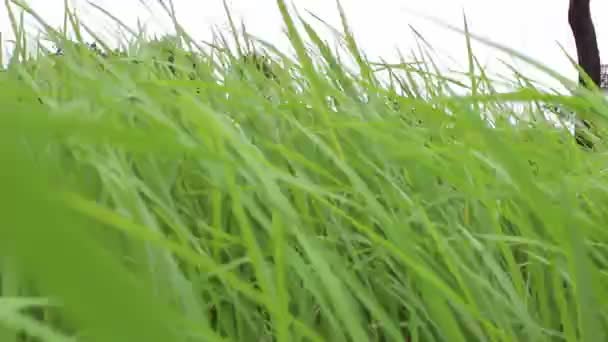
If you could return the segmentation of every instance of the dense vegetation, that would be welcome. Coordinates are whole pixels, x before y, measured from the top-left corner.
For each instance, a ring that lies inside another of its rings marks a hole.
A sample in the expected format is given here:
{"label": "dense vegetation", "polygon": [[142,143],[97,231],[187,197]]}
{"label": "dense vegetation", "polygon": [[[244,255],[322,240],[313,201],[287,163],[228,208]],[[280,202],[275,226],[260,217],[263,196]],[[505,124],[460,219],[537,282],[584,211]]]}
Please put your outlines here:
{"label": "dense vegetation", "polygon": [[[235,30],[233,40],[220,36],[215,43],[200,47],[176,24],[176,36],[150,40],[136,31],[129,46],[114,51],[98,40],[93,47],[82,42],[80,31],[87,28],[67,9],[64,33],[47,27],[46,36],[62,50],[29,53],[19,21],[12,16],[17,38],[12,60],[0,75],[0,171],[1,341],[368,341],[603,341],[608,327],[608,185],[605,168],[608,163],[603,141],[595,140],[592,152],[579,147],[570,133],[544,116],[547,105],[594,116],[599,135],[607,105],[599,93],[578,89],[575,96],[541,90],[514,69],[510,93],[498,93],[495,82],[476,61],[466,29],[463,38],[471,64],[460,80],[441,73],[423,39],[413,55],[420,63],[374,64],[363,56],[344,19],[343,49],[338,53],[303,19],[290,16],[283,1],[277,1],[295,51],[293,57]],[[571,90],[576,84],[546,70]]]}

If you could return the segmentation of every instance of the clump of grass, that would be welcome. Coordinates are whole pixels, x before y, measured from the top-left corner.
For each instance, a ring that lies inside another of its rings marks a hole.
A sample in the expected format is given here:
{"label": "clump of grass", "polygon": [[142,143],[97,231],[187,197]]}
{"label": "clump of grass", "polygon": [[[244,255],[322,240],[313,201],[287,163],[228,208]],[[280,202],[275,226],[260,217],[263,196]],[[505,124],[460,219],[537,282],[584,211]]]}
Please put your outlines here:
{"label": "clump of grass", "polygon": [[[543,117],[546,103],[573,110],[592,109],[600,116],[607,108],[600,95],[584,91],[575,97],[543,91],[514,70],[511,93],[497,93],[496,83],[480,66],[469,47],[469,68],[460,79],[441,73],[423,39],[412,57],[418,63],[371,63],[359,49],[342,12],[344,49],[336,52],[304,19],[290,15],[283,1],[278,2],[295,53],[293,57],[234,29],[235,53],[223,35],[206,47],[199,46],[177,25],[174,39],[145,39],[137,35],[123,51],[113,51],[98,40],[99,51],[46,26],[47,37],[63,48],[61,57],[45,52],[31,59],[19,43],[1,80],[0,184],[3,213],[0,235],[1,266],[0,340],[103,341],[600,341],[607,327],[607,215],[606,158],[600,141],[595,152],[582,151],[568,132]],[[66,8],[66,21],[75,33],[88,28]],[[268,65],[247,57],[264,50]],[[466,25],[463,43],[471,47]]]}

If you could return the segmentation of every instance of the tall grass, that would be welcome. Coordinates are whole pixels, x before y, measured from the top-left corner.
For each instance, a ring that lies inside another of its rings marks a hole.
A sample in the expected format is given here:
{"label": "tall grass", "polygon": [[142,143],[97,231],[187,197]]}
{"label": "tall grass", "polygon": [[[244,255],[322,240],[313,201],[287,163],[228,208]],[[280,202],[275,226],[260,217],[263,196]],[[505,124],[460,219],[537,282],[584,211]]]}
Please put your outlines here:
{"label": "tall grass", "polygon": [[[469,47],[469,67],[460,78],[443,74],[423,38],[411,55],[418,62],[376,63],[368,60],[357,45],[341,8],[343,49],[336,52],[305,18],[291,14],[282,0],[278,1],[294,56],[238,31],[233,23],[233,39],[219,34],[213,44],[197,44],[175,21],[175,39],[152,39],[135,30],[127,47],[116,52],[99,40],[97,52],[83,44],[82,33],[96,34],[67,8],[63,32],[44,24],[45,38],[62,47],[61,57],[42,49],[33,58],[22,27],[12,14],[17,44],[5,72],[0,73],[0,171],[1,341],[242,341],[603,341],[608,324],[608,206],[608,188],[604,169],[608,162],[601,140],[591,152],[578,147],[570,133],[544,117],[546,103],[573,111],[594,113],[599,124],[608,108],[600,94],[582,91],[573,96],[540,90],[533,81],[514,70],[509,94],[496,92],[498,84],[476,60],[465,24],[462,46]],[[253,52],[265,51],[266,62],[251,63]],[[27,14],[44,23],[34,10],[24,7]]]}

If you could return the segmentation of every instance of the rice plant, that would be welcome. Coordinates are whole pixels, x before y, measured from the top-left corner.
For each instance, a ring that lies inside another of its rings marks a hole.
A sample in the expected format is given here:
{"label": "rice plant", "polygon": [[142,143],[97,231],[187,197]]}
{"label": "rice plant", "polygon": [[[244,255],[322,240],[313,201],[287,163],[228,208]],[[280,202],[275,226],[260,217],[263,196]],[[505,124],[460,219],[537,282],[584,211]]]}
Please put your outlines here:
{"label": "rice plant", "polygon": [[[547,105],[574,111],[593,109],[598,128],[608,110],[603,95],[589,90],[570,95],[544,89],[514,69],[506,83],[482,68],[470,46],[474,39],[509,53],[547,72],[570,90],[577,85],[534,60],[469,33],[465,21],[462,38],[469,55],[468,69],[457,75],[443,73],[422,35],[410,55],[389,63],[369,60],[358,45],[340,5],[342,46],[338,51],[313,28],[321,21],[293,14],[282,0],[276,1],[293,47],[285,52],[236,28],[206,44],[195,42],[174,18],[175,36],[150,38],[134,30],[129,41],[117,50],[101,40],[84,41],[82,32],[97,35],[66,6],[66,24],[60,31],[45,23],[42,15],[22,3],[18,8],[45,27],[43,39],[61,48],[61,54],[28,41],[13,6],[8,6],[17,38],[5,70],[0,75],[0,189],[2,210],[0,229],[0,341],[603,341],[608,327],[608,218],[605,144],[599,138],[591,152],[580,148],[568,130],[547,117]],[[27,46],[40,46],[35,54]]]}

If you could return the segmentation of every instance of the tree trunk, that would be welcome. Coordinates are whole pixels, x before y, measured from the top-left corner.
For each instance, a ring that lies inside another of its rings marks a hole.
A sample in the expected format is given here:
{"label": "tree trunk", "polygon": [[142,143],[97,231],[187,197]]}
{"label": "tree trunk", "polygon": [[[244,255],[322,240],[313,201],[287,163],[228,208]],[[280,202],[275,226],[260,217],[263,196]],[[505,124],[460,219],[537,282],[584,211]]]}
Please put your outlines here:
{"label": "tree trunk", "polygon": [[[576,44],[578,63],[583,71],[587,74],[593,83],[597,86],[601,86],[601,64],[595,29],[591,16],[590,5],[590,0],[570,0],[569,6],[568,19]],[[575,133],[577,143],[582,146],[588,148],[594,147],[577,129]],[[588,87],[592,85],[586,83],[582,75],[579,75],[579,83],[583,86]],[[584,126],[589,126],[589,122],[583,122]]]}
{"label": "tree trunk", "polygon": [[[597,86],[600,86],[601,76],[601,67],[599,51],[594,25],[591,17],[590,6],[590,0],[570,0],[568,19],[575,40],[577,51],[579,65]],[[579,79],[584,86],[582,76]]]}

